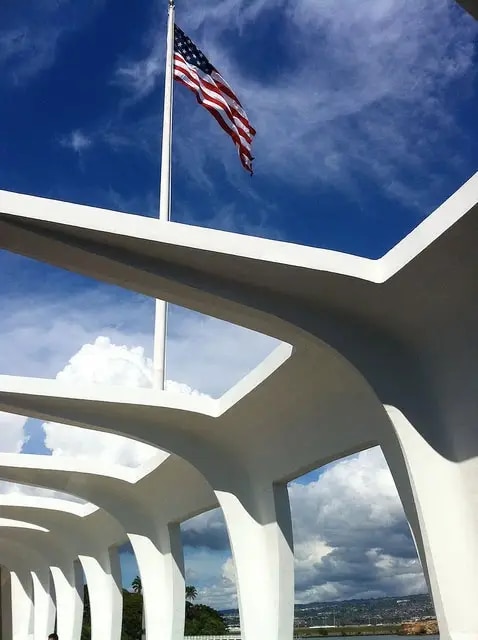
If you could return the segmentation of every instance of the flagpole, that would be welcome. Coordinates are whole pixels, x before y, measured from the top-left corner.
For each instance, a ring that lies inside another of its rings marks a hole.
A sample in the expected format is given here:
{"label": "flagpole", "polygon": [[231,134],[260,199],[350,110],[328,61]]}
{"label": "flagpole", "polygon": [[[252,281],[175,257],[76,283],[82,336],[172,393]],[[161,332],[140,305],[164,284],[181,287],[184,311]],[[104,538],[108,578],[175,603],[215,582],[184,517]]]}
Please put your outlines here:
{"label": "flagpole", "polygon": [[[172,147],[172,118],[173,96],[173,67],[174,45],[174,19],[175,9],[174,0],[168,0],[168,16],[166,48],[166,58],[163,123],[159,208],[159,219],[166,222],[170,220],[171,198],[171,169]],[[153,387],[164,390],[165,382],[167,316],[168,307],[165,301],[157,299],[155,309],[155,320],[153,354]]]}

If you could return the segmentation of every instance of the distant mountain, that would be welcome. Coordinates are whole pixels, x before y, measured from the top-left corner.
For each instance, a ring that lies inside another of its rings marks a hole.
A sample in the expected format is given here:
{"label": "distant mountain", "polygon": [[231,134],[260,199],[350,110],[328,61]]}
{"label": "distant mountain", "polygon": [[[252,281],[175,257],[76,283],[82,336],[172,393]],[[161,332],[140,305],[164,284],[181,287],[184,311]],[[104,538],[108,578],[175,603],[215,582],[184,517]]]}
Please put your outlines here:
{"label": "distant mountain", "polygon": [[[420,594],[416,595],[390,596],[385,597],[364,599],[352,599],[335,601],[302,603],[295,603],[295,610],[297,611],[312,608],[325,608],[336,607],[342,605],[361,604],[374,606],[384,604],[408,601],[419,602],[431,602],[431,597],[427,594]],[[238,609],[225,609],[220,611],[221,614],[238,615]]]}
{"label": "distant mountain", "polygon": [[[362,598],[329,602],[314,602],[295,605],[295,626],[310,626],[324,624],[370,624],[399,623],[409,620],[423,619],[434,617],[435,613],[431,599],[428,594],[420,594],[366,599]],[[232,624],[239,624],[239,616],[237,608],[220,611],[222,615]]]}

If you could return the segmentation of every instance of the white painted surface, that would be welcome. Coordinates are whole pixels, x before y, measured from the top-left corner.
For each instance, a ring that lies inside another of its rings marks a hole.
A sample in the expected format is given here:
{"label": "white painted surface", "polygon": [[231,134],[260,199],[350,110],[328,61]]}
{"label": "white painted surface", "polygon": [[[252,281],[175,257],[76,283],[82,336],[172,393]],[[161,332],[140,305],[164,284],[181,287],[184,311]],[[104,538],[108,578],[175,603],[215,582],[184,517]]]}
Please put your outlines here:
{"label": "white painted surface", "polygon": [[[65,490],[95,502],[113,517],[135,541],[150,600],[153,580],[148,573],[147,558],[157,567],[161,592],[183,580],[180,560],[168,560],[168,544],[160,541],[170,525],[220,503],[223,509],[236,563],[242,628],[245,640],[283,640],[292,636],[293,586],[291,526],[285,482],[308,470],[371,445],[380,444],[394,476],[430,584],[439,620],[442,640],[471,640],[478,637],[478,621],[472,605],[478,599],[478,524],[476,497],[478,445],[477,340],[478,295],[476,250],[478,173],[384,257],[376,261],[324,250],[169,223],[3,192],[0,196],[0,242],[4,248],[155,297],[159,294],[172,302],[275,336],[287,343],[218,401],[144,389],[92,386],[71,389],[60,382],[0,376],[0,409],[33,417],[116,433],[162,448],[172,454],[164,463],[136,476],[111,468],[98,471],[73,462],[32,460],[32,456],[0,456],[1,477]],[[180,637],[179,602],[185,595],[174,587],[155,623],[165,627],[148,631],[171,639]],[[467,595],[459,603],[451,586],[458,584]],[[459,541],[447,560],[445,548],[450,539]],[[437,504],[430,471],[444,500]],[[452,516],[444,530],[442,505]],[[400,408],[400,414],[384,410],[384,404]],[[104,535],[103,548],[111,547],[111,537]],[[108,588],[102,601],[114,601]],[[249,545],[244,544],[246,530],[250,535]],[[105,627],[116,640],[116,630]]]}

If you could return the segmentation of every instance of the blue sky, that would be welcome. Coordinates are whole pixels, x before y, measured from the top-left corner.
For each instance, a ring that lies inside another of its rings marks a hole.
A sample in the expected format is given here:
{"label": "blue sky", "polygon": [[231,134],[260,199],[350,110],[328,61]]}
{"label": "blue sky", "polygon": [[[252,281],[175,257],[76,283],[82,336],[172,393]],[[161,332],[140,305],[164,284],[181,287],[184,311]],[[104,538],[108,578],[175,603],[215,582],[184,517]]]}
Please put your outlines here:
{"label": "blue sky", "polygon": [[[183,86],[175,86],[172,220],[341,250],[371,257],[380,256],[427,216],[477,170],[477,25],[451,0],[293,0],[179,0],[176,21],[206,53],[239,95],[257,131],[254,178],[243,172],[232,143]],[[80,3],[67,0],[4,1],[0,9],[0,188],[151,216],[157,214],[166,2],[115,3],[105,0]],[[151,354],[153,306],[149,300],[0,251],[0,372],[51,377],[68,368],[65,375],[86,376],[94,368],[96,379],[142,384],[138,372]],[[393,507],[388,523],[396,533],[381,528],[382,542],[373,544],[394,561],[395,577],[381,574],[365,542],[358,544],[360,526],[350,531],[349,541],[341,546],[325,532],[319,506],[313,524],[299,514],[298,600],[401,592],[422,589],[420,574],[409,565],[410,547],[403,543],[403,519]],[[275,345],[271,340],[180,309],[172,309],[168,339],[168,378],[213,395],[220,394],[263,358]],[[197,525],[201,534],[187,550],[189,576],[202,588],[205,601],[225,605],[233,602],[226,540],[213,546],[211,530],[224,531],[218,515]],[[39,422],[7,423],[1,448],[41,453],[68,451],[65,432],[50,430],[48,437]],[[360,470],[371,484],[382,477],[379,493],[389,505],[391,498],[380,455],[374,454],[329,472],[332,479],[343,469]],[[294,499],[309,510],[326,490],[316,474],[302,480]],[[356,516],[367,519],[367,490],[360,493],[364,509]],[[132,464],[121,447],[113,449],[121,462]],[[344,577],[344,566],[356,567],[353,576]],[[350,502],[358,498],[350,481]],[[352,548],[359,554],[362,564],[350,555]],[[110,341],[97,346],[99,335]],[[331,488],[327,498],[338,500]],[[69,359],[80,354],[68,369]]]}

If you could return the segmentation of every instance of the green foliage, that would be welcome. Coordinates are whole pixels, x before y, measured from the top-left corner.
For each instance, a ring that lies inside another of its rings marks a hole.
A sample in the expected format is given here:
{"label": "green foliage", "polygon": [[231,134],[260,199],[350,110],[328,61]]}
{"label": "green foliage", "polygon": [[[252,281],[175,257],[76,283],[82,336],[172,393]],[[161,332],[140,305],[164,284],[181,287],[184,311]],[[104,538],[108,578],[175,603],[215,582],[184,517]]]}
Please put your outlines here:
{"label": "green foliage", "polygon": [[87,587],[85,584],[84,589],[84,599],[83,620],[81,638],[81,640],[91,640],[91,622],[90,611],[89,596]]}
{"label": "green foliage", "polygon": [[137,575],[133,580],[131,584],[131,587],[134,593],[139,594],[137,593],[142,593],[142,584],[140,576]]}
{"label": "green foliage", "polygon": [[221,635],[227,633],[227,626],[221,615],[214,609],[205,605],[193,605],[187,601],[186,608],[185,635]]}
{"label": "green foliage", "polygon": [[[188,600],[194,600],[197,596],[197,589],[193,586],[187,586],[186,591],[186,610],[185,635],[221,635],[227,633],[227,626],[221,615],[214,609],[205,605],[194,605]],[[123,615],[121,640],[141,640],[142,628],[142,613],[143,599],[141,593],[141,581],[138,576],[132,583],[133,593],[123,589]],[[91,640],[91,622],[88,590],[85,585],[84,592],[84,610],[81,640]]]}
{"label": "green foliage", "polygon": [[186,600],[189,601],[194,601],[197,597],[198,593],[196,587],[191,585],[187,585],[185,589]]}
{"label": "green foliage", "polygon": [[121,640],[140,640],[142,632],[142,597],[140,593],[131,593],[123,589],[123,612],[122,633]]}

